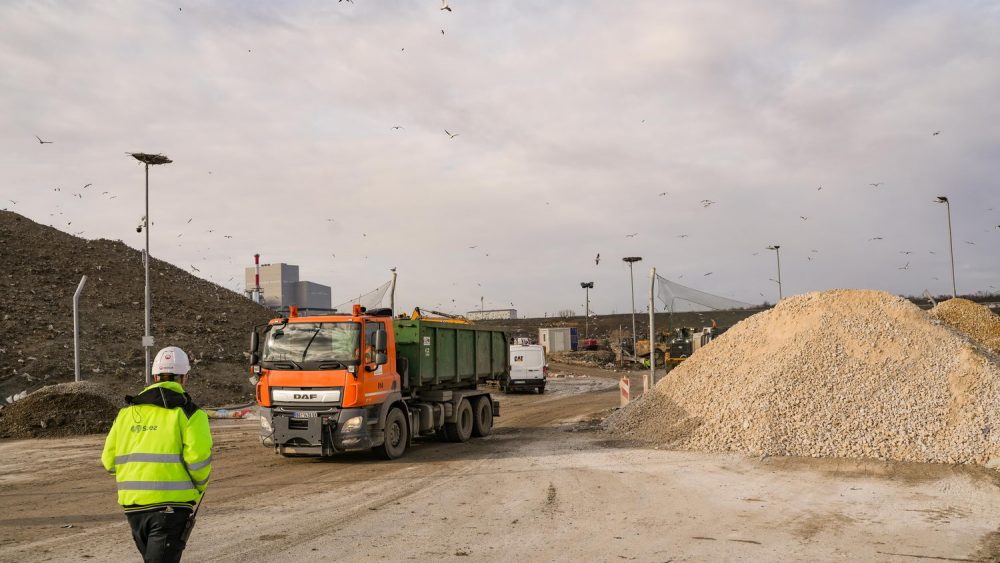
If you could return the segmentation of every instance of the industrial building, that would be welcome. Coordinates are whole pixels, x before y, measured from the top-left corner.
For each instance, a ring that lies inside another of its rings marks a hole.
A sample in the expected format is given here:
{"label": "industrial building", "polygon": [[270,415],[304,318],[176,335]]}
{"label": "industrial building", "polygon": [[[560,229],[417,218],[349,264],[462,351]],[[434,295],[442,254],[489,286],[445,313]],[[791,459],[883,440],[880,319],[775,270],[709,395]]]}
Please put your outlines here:
{"label": "industrial building", "polygon": [[[277,310],[286,309],[291,306],[297,306],[301,314],[320,314],[328,312],[331,307],[331,287],[299,279],[299,266],[282,263],[275,264],[261,264],[259,270],[260,303],[272,309]],[[256,267],[246,267],[245,272],[246,294],[254,295]]]}
{"label": "industrial building", "polygon": [[518,318],[516,309],[495,309],[493,310],[484,310],[470,311],[466,313],[466,318],[469,320],[509,320]]}

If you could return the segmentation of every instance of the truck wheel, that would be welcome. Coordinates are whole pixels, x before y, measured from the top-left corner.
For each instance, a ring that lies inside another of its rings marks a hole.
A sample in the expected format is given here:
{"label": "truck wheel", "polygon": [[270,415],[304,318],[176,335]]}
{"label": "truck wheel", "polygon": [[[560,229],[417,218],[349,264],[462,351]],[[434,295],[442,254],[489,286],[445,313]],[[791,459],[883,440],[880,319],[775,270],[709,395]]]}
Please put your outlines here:
{"label": "truck wheel", "polygon": [[543,394],[545,390],[545,386],[543,385],[538,387],[537,386],[537,390],[538,394]]}
{"label": "truck wheel", "polygon": [[474,423],[472,435],[476,437],[485,437],[491,434],[493,423],[493,413],[492,402],[488,396],[481,396],[476,402]]}
{"label": "truck wheel", "polygon": [[389,413],[386,419],[385,428],[385,438],[382,445],[373,448],[374,453],[380,457],[387,460],[395,459],[401,457],[404,453],[407,447],[408,439],[407,427],[404,413],[399,408],[393,408]]}
{"label": "truck wheel", "polygon": [[465,442],[469,440],[472,434],[474,423],[474,414],[471,405],[467,399],[462,399],[457,409],[456,416],[456,423],[445,423],[445,431],[450,442]]}

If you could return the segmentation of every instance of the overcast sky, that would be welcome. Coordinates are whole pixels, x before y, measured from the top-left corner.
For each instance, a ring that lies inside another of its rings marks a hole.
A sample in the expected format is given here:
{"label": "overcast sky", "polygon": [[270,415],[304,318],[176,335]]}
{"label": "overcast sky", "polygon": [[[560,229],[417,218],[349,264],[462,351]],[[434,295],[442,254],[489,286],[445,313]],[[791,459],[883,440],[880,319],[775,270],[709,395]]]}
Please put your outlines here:
{"label": "overcast sky", "polygon": [[784,294],[845,287],[881,289],[901,294],[950,293],[946,210],[934,196],[951,197],[959,293],[1000,289],[1000,2],[888,1],[715,2],[711,1],[451,0],[452,12],[441,11],[438,0],[276,2],[45,2],[34,0],[0,2],[0,206],[86,238],[120,239],[138,249],[144,240],[135,230],[143,213],[143,170],[126,151],[163,152],[175,163],[151,169],[152,254],[242,292],[242,269],[260,251],[263,261],[299,264],[302,278],[331,285],[335,303],[377,286],[399,268],[399,303],[454,311],[511,306],[530,316],[583,307],[582,281],[595,281],[591,309],[602,314],[629,310],[628,270],[622,256],[643,256],[635,271],[639,300],[647,296],[649,268],[682,285],[754,303],[777,298],[775,255],[765,247],[780,244]]}

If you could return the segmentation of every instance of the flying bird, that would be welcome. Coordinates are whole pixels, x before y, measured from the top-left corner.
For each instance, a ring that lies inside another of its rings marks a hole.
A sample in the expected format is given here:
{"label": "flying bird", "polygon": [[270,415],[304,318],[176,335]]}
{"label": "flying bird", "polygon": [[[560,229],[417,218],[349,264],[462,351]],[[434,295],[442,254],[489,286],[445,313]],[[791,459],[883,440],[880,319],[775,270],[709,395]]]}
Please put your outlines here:
{"label": "flying bird", "polygon": [[963,241],[967,244],[970,245],[975,245],[975,243],[970,241]]}
{"label": "flying bird", "polygon": [[394,126],[390,128],[393,130],[401,130],[405,128],[401,126],[396,125],[398,126]]}
{"label": "flying bird", "polygon": [[804,216],[800,216],[800,219],[804,220],[802,221],[808,220],[808,217]]}
{"label": "flying bird", "polygon": [[676,236],[679,238],[687,238],[690,236],[687,234],[681,234]]}
{"label": "flying bird", "polygon": [[704,276],[708,276],[713,274],[713,272],[709,272],[703,275]]}
{"label": "flying bird", "polygon": [[912,251],[899,251],[900,255],[901,254],[907,255],[912,254]]}
{"label": "flying bird", "polygon": [[467,248],[471,249],[475,249],[478,248],[478,245],[473,245],[475,246],[470,246]]}
{"label": "flying bird", "polygon": [[823,186],[819,186],[817,189],[817,191],[819,191],[823,189]]}
{"label": "flying bird", "polygon": [[596,257],[595,258],[595,265],[599,265],[600,259],[600,253],[597,253]]}
{"label": "flying bird", "polygon": [[192,222],[193,218],[189,218],[186,223],[188,224]]}
{"label": "flying bird", "polygon": [[668,192],[662,192],[657,195],[659,196],[667,196],[668,194]]}
{"label": "flying bird", "polygon": [[85,189],[93,185],[92,183],[87,183],[89,184],[84,185],[82,189]]}
{"label": "flying bird", "polygon": [[883,237],[873,237],[869,239],[869,241],[882,240],[883,240]]}
{"label": "flying bird", "polygon": [[939,130],[932,133],[932,136],[936,136],[940,134],[942,132]]}
{"label": "flying bird", "polygon": [[228,239],[232,239],[233,237],[230,235],[224,235],[224,238]]}
{"label": "flying bird", "polygon": [[637,233],[631,233],[633,234],[628,234],[624,236],[627,238],[633,238],[639,234]]}
{"label": "flying bird", "polygon": [[54,142],[49,141],[45,141],[36,135],[36,139],[38,140],[40,144],[51,144]]}
{"label": "flying bird", "polygon": [[442,28],[440,31],[442,35],[445,35],[445,32]]}
{"label": "flying bird", "polygon": [[909,266],[910,263],[908,261],[904,266],[900,267],[899,267],[896,269],[903,270],[908,270]]}
{"label": "flying bird", "polygon": [[440,9],[440,10],[444,11],[448,11],[451,12],[452,10],[448,4],[448,0],[442,0],[442,5]]}
{"label": "flying bird", "polygon": [[706,208],[717,202],[706,199],[705,200],[701,200],[701,204]]}
{"label": "flying bird", "polygon": [[190,267],[193,271],[198,272],[200,272],[200,270],[196,267],[193,265],[190,266]]}
{"label": "flying bird", "polygon": [[448,131],[449,130],[444,130],[445,133],[452,139],[460,134],[457,133],[453,134]]}
{"label": "flying bird", "polygon": [[885,182],[878,182],[876,183],[870,183],[869,185],[875,188],[877,188]]}

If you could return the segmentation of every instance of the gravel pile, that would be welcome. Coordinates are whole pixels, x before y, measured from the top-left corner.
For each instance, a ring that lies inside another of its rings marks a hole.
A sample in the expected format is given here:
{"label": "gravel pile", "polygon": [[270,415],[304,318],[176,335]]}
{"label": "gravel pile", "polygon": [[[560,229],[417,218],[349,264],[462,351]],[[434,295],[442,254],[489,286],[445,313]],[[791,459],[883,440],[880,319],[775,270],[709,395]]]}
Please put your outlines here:
{"label": "gravel pile", "polygon": [[985,463],[1000,455],[1000,367],[995,358],[905,300],[883,292],[858,290],[838,290],[800,295],[742,321],[669,373],[647,396],[616,412],[605,422],[608,429],[623,436],[654,444],[708,451],[736,451],[756,455],[871,458],[926,462]]}
{"label": "gravel pile", "polygon": [[931,310],[932,316],[943,321],[954,328],[966,334],[995,353],[1000,354],[1000,317],[985,306],[962,298],[954,298],[940,303]]}
{"label": "gravel pile", "polygon": [[124,401],[122,397],[114,397],[109,387],[93,382],[73,382],[44,387],[0,411],[0,438],[24,438],[57,437],[108,432]]}
{"label": "gravel pile", "polygon": [[578,351],[558,352],[552,353],[547,356],[548,360],[566,364],[583,366],[600,367],[615,361],[615,353],[609,350],[597,350],[593,351]]}

